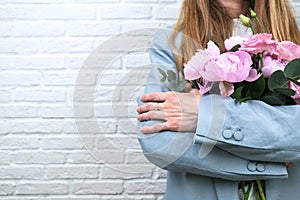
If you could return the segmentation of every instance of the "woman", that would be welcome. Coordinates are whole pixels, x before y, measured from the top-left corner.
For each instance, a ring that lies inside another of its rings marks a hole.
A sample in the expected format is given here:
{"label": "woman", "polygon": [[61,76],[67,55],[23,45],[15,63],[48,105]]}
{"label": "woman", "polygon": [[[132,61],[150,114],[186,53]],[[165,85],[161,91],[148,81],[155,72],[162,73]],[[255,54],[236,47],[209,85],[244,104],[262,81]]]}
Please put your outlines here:
{"label": "woman", "polygon": [[[157,166],[168,170],[166,200],[224,200],[239,200],[239,182],[249,180],[266,180],[266,194],[268,200],[298,199],[300,195],[300,169],[300,131],[297,124],[300,117],[300,106],[281,106],[273,107],[258,101],[251,101],[241,104],[237,103],[231,98],[224,98],[213,94],[201,96],[193,90],[188,93],[170,92],[174,86],[172,82],[160,80],[162,77],[157,68],[182,72],[182,65],[188,61],[198,48],[205,48],[210,38],[224,51],[223,41],[232,35],[248,36],[252,34],[236,19],[241,13],[247,15],[249,6],[253,8],[262,20],[264,30],[272,32],[274,38],[280,41],[287,40],[300,44],[300,34],[288,4],[288,0],[261,0],[257,1],[239,0],[184,0],[181,13],[175,28],[171,31],[166,30],[158,32],[155,36],[153,42],[153,47],[150,51],[151,62],[154,66],[148,77],[145,93],[139,101],[140,105],[137,109],[140,128],[139,141],[146,157]],[[293,162],[292,166],[286,167],[286,162]]]}

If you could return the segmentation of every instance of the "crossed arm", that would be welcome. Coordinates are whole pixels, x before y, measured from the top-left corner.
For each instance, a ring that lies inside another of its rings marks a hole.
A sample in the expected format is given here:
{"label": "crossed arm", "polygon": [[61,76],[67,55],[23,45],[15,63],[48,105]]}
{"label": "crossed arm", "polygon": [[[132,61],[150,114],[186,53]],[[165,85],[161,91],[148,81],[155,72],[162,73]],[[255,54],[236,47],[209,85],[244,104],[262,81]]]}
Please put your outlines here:
{"label": "crossed arm", "polygon": [[[141,132],[139,140],[146,157],[156,165],[169,170],[180,171],[233,180],[250,180],[261,179],[282,178],[287,176],[285,162],[300,161],[300,134],[297,123],[300,116],[300,106],[291,106],[273,107],[258,101],[251,101],[240,104],[230,98],[225,99],[217,95],[209,95],[201,96],[194,93],[177,93],[169,91],[168,85],[160,84],[160,75],[154,66],[164,67],[175,71],[175,65],[166,34],[159,33],[155,38],[150,54],[151,60],[154,67],[150,73],[145,90],[145,94],[141,97],[137,111],[139,112],[138,118]],[[204,157],[198,154],[205,148],[210,150]],[[174,146],[180,144],[179,140],[183,141],[181,145],[181,152]],[[257,166],[255,170],[248,167],[253,165]],[[155,132],[154,136],[144,135]]]}

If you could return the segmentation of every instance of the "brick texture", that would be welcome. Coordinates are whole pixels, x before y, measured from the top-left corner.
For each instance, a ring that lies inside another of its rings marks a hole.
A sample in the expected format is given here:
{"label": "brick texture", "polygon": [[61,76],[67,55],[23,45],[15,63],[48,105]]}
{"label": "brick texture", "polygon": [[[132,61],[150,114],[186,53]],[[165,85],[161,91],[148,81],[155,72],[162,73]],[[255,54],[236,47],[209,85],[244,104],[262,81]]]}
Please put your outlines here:
{"label": "brick texture", "polygon": [[[0,124],[0,200],[7,200],[147,200],[162,200],[166,185],[166,171],[157,168],[142,155],[136,136],[136,122],[135,117],[136,97],[141,94],[149,67],[149,61],[147,51],[151,38],[152,28],[165,27],[175,23],[179,10],[180,0],[0,0],[0,7]],[[300,0],[293,1],[296,16],[300,19]]]}

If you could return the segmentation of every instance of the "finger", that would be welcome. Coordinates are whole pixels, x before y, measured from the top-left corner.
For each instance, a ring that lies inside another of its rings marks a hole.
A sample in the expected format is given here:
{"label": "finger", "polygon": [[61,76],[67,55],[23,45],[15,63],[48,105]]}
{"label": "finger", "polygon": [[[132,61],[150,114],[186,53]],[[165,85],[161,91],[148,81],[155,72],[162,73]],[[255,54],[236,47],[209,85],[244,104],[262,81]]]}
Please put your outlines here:
{"label": "finger", "polygon": [[161,102],[165,101],[170,94],[170,92],[152,92],[154,93],[146,94],[142,95],[141,97],[141,101],[146,102]]}
{"label": "finger", "polygon": [[154,111],[163,110],[163,106],[162,104],[164,103],[159,103],[155,102],[153,103],[147,103],[138,107],[136,110],[138,113],[143,113],[151,111]]}
{"label": "finger", "polygon": [[137,119],[140,121],[158,120],[166,120],[166,114],[162,111],[148,111],[150,112],[146,112],[141,114],[137,116]]}
{"label": "finger", "polygon": [[167,130],[166,127],[166,123],[158,123],[160,124],[156,124],[151,126],[146,126],[142,127],[140,131],[145,134],[150,134],[157,133],[162,131]]}

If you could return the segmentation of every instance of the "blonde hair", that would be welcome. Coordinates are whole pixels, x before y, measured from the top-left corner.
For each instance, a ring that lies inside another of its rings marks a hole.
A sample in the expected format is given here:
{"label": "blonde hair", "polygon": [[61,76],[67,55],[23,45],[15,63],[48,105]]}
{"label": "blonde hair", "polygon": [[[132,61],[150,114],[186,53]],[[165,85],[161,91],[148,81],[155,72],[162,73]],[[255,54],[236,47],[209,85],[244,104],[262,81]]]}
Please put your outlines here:
{"label": "blonde hair", "polygon": [[[202,48],[206,48],[207,42],[211,39],[219,46],[222,51],[225,51],[224,40],[228,38],[232,35],[234,25],[232,19],[220,2],[217,0],[184,0],[182,4],[181,12],[178,20],[170,39],[170,41],[175,51],[176,64],[179,71],[182,71],[183,65],[185,63],[192,57],[197,49]],[[296,21],[289,4],[287,0],[257,0],[254,2],[254,10],[262,21],[264,31],[272,33],[274,38],[280,41],[289,40],[294,42],[300,45],[300,33],[296,23]],[[179,47],[175,47],[175,40],[179,32],[181,32],[183,36]]]}

